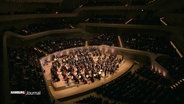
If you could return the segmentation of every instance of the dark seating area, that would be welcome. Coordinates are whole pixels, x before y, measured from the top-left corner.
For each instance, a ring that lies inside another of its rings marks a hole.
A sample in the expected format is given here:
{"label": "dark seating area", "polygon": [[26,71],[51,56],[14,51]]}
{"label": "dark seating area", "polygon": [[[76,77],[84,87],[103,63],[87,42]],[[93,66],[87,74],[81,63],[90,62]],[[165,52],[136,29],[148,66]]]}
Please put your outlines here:
{"label": "dark seating area", "polygon": [[152,3],[153,3],[157,0],[131,0],[131,4],[129,5],[146,5]]}
{"label": "dark seating area", "polygon": [[184,93],[183,95],[184,87],[184,69],[183,71],[184,67],[184,63],[183,65],[184,61],[183,58],[176,58],[168,56],[161,56],[157,58],[156,61],[166,69],[169,73],[173,80],[173,82],[174,83],[170,84],[170,86],[173,91],[174,95],[176,95],[175,97],[177,102],[181,103],[180,104],[184,103],[184,101],[180,99],[184,99]]}
{"label": "dark seating area", "polygon": [[90,40],[89,40],[88,44],[91,45],[104,45],[115,46],[119,47],[120,46],[119,43],[118,39],[118,35],[114,33],[97,33],[99,34],[95,34],[95,36]]}
{"label": "dark seating area", "polygon": [[85,6],[129,6],[127,5],[134,6],[138,6],[147,5],[155,2],[157,0],[112,0],[114,1],[108,0],[107,1],[101,0],[103,1],[95,0],[88,0],[84,3],[82,4]]}
{"label": "dark seating area", "polygon": [[[161,21],[160,23],[160,18],[158,17],[154,17],[148,13],[145,17],[140,17],[140,15],[133,16],[128,18],[129,17],[123,16],[116,16],[112,15],[114,16],[109,15],[97,16],[92,16],[88,18],[87,18],[83,21],[81,22],[88,23],[104,23],[119,24],[133,24],[148,25],[162,25]],[[142,11],[140,9],[140,12],[142,12],[145,10],[142,9]]]}
{"label": "dark seating area", "polygon": [[[147,25],[162,25],[161,21],[160,23],[160,18],[158,17],[154,17],[150,15],[147,15],[144,17],[143,18],[138,15],[139,16],[135,16],[131,22],[128,24],[134,24]],[[142,9],[141,11],[143,12],[145,10]]]}
{"label": "dark seating area", "polygon": [[[128,103],[133,104],[141,103],[142,104],[158,104],[172,103],[175,101],[173,97],[171,89],[168,88],[170,87],[163,86],[159,84],[153,82],[149,80],[142,78],[138,75],[134,73],[128,72],[110,83],[96,89],[96,91],[97,93],[114,100]],[[173,99],[170,99],[171,98]]]}
{"label": "dark seating area", "polygon": [[[21,15],[36,14],[60,14],[67,13],[71,13],[76,9],[79,7],[68,8],[68,9],[61,7],[59,8],[54,8],[56,9],[52,8],[38,8],[34,10],[28,12],[24,11],[17,11],[13,13],[13,15]],[[12,15],[11,13],[7,12],[3,13],[0,13],[0,15]]]}
{"label": "dark seating area", "polygon": [[44,55],[34,50],[34,48],[30,47],[23,47],[21,48],[10,48],[8,49],[9,55],[9,68],[11,69],[9,73],[10,85],[10,91],[18,91],[16,90],[23,91],[40,91],[41,93],[42,94],[38,96],[34,95],[33,96],[27,95],[11,95],[13,103],[16,104],[25,104],[23,103],[30,104],[42,102],[44,104],[51,102],[50,99],[46,85],[43,75],[41,67],[38,60],[39,56],[40,57]]}
{"label": "dark seating area", "polygon": [[87,18],[83,21],[81,22],[88,23],[105,23],[120,24],[124,24],[126,20],[127,22],[128,19],[124,16],[112,16],[106,15],[108,16],[105,15],[103,16],[95,16]]}
{"label": "dark seating area", "polygon": [[[27,5],[29,4],[26,2],[22,2],[18,3],[17,1],[16,5],[11,5],[17,7],[17,11],[11,10],[4,11],[0,11],[0,15],[11,15],[34,14],[57,14],[68,13],[72,13],[75,9],[83,7],[83,8],[87,7],[104,6],[143,6],[151,4],[157,1],[158,0],[87,0],[81,1],[83,0],[75,1],[70,0],[72,1],[63,0],[63,2],[55,3],[57,2],[49,3],[45,3],[37,2],[39,3],[32,2],[31,5],[33,6]],[[27,8],[27,6],[28,6],[32,9],[25,10],[21,10],[24,8]],[[6,2],[2,2],[2,4],[7,5],[7,6],[10,5]],[[69,4],[68,3],[74,4],[71,7]]]}
{"label": "dark seating area", "polygon": [[176,58],[167,56],[163,56],[159,57],[155,60],[166,69],[167,69],[167,70],[171,76],[172,77],[176,80],[178,80],[184,77],[184,69],[183,71],[184,67],[184,63],[183,65],[184,61],[184,60],[180,58]]}
{"label": "dark seating area", "polygon": [[78,38],[77,40],[77,38],[69,39],[58,38],[58,39],[47,40],[38,42],[36,45],[37,48],[40,49],[45,52],[49,54],[50,53],[51,53],[61,50],[69,48],[84,46],[85,46],[85,40],[83,39]]}
{"label": "dark seating area", "polygon": [[76,104],[102,104],[102,99],[91,95],[90,96],[76,102]]}
{"label": "dark seating area", "polygon": [[184,12],[184,7],[183,7],[179,9],[175,9],[174,12],[174,13],[183,14]]}
{"label": "dark seating area", "polygon": [[11,27],[9,30],[16,33],[23,35],[30,35],[36,33],[42,32],[50,30],[63,29],[70,29],[75,27],[75,24],[68,20],[66,20],[61,18],[58,18],[54,19],[46,19],[36,23],[28,24],[22,26],[18,28],[19,27]]}
{"label": "dark seating area", "polygon": [[[48,53],[53,53],[53,52],[69,48],[84,46],[85,46],[85,40],[80,38],[76,38],[68,39],[58,38],[60,39],[55,39],[42,41],[37,43],[36,46],[38,48]],[[89,47],[91,45],[104,45],[115,46],[119,47],[118,35],[114,33],[97,33],[99,34],[94,34],[94,37],[91,39],[89,39],[88,43]]]}
{"label": "dark seating area", "polygon": [[164,72],[161,72],[163,70],[159,69],[157,69],[161,71],[160,72],[159,74],[159,71],[156,72],[155,70],[150,68],[149,66],[144,66],[143,64],[143,66],[136,70],[136,74],[140,75],[140,76],[152,81],[158,83],[162,85],[168,86],[172,84],[171,78],[170,80],[167,76],[164,76]]}
{"label": "dark seating area", "polygon": [[121,1],[117,0],[109,1],[104,1],[92,0],[88,0],[82,4],[85,6],[122,6],[122,5]]}
{"label": "dark seating area", "polygon": [[140,50],[156,53],[167,54],[174,57],[179,57],[178,55],[172,46],[166,38],[160,36],[156,36],[157,34],[158,33],[144,32],[146,33],[134,32],[131,32],[127,33],[122,33],[122,40],[124,44],[124,47],[127,48],[135,49]]}
{"label": "dark seating area", "polygon": [[[81,2],[75,2],[74,0],[72,1],[73,0],[67,1],[69,0],[63,0],[63,2],[55,2],[51,3],[53,2],[48,3],[36,2],[32,2],[28,3],[29,1],[28,2],[24,2],[24,0],[19,0],[19,2],[18,2],[15,0],[13,1],[15,2],[10,1],[11,3],[6,2],[2,1],[0,5],[4,7],[3,9],[6,9],[5,5],[6,6],[10,6],[10,5],[15,8],[17,9],[13,10],[9,9],[3,11],[2,9],[0,12],[0,16],[5,15],[25,15],[32,14],[34,15],[39,14],[37,15],[42,14],[58,14],[67,13],[71,13],[76,9],[79,7],[80,3]],[[71,1],[74,5],[72,6],[70,5]],[[82,2],[81,3],[82,5]]]}

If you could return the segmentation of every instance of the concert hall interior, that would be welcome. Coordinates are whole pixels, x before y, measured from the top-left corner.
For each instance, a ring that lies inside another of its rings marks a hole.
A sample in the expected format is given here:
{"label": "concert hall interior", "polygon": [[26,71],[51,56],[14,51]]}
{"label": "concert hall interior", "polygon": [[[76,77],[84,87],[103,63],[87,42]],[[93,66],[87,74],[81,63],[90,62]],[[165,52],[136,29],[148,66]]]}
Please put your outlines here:
{"label": "concert hall interior", "polygon": [[1,0],[0,5],[0,28],[2,47],[1,84],[1,104],[184,104],[184,28],[184,0]]}

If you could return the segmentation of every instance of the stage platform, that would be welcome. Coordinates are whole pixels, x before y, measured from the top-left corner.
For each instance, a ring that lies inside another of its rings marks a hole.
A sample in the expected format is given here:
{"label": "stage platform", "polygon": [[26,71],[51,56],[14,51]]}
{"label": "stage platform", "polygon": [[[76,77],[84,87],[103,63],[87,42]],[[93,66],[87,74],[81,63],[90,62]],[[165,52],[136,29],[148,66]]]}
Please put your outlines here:
{"label": "stage platform", "polygon": [[[103,78],[100,80],[95,80],[95,82],[94,83],[84,84],[74,85],[70,86],[66,86],[62,85],[64,86],[58,85],[57,87],[57,84],[53,86],[49,86],[49,89],[52,94],[53,95],[55,99],[59,99],[68,97],[74,95],[78,94],[83,93],[92,89],[96,88],[105,84],[113,80],[122,75],[130,69],[134,62],[130,60],[126,60],[120,65],[119,69],[116,70],[114,74],[110,75],[107,77]],[[50,79],[51,75],[47,72],[45,71],[44,77],[45,75],[46,79]],[[61,84],[64,81],[60,81]]]}
{"label": "stage platform", "polygon": [[[111,73],[106,74],[106,77],[105,74],[102,70],[101,76],[101,80],[94,78],[96,80],[92,83],[88,78],[87,84],[85,84],[82,82],[81,82],[78,84],[76,84],[72,79],[69,86],[65,80],[64,80],[62,75],[61,72],[57,71],[59,72],[57,73],[60,80],[61,81],[56,82],[52,81],[51,78],[51,72],[50,70],[52,66],[52,63],[54,60],[49,59],[48,62],[43,64],[43,59],[44,61],[47,57],[42,59],[41,62],[42,68],[44,72],[44,76],[46,80],[48,87],[51,93],[55,99],[60,99],[65,98],[82,93],[86,92],[87,91],[91,90],[98,87],[110,82],[118,77],[122,75],[130,69],[134,63],[134,61],[132,60],[130,60],[121,55],[117,55],[117,59],[118,58],[122,59],[121,63],[119,63],[119,65],[118,69],[116,69],[114,73],[110,74]],[[98,59],[98,57],[93,57],[93,61],[94,59],[95,63]],[[60,62],[61,62],[62,58],[60,58],[56,59]],[[107,54],[106,54],[107,56],[109,55]],[[59,63],[61,64],[63,63]],[[59,67],[58,69],[60,69]]]}

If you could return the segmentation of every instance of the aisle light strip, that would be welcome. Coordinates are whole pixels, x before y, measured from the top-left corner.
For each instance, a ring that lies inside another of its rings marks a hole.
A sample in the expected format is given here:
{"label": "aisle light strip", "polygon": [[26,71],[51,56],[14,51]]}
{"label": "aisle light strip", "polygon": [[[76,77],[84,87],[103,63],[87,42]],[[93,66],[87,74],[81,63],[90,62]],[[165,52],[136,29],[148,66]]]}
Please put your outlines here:
{"label": "aisle light strip", "polygon": [[85,47],[89,46],[88,45],[88,41],[85,41]]}
{"label": "aisle light strip", "polygon": [[182,79],[181,79],[174,84],[169,87],[172,89],[174,89],[184,82],[184,78]]}
{"label": "aisle light strip", "polygon": [[75,27],[70,24],[69,23],[70,28],[74,29]]}
{"label": "aisle light strip", "polygon": [[120,36],[118,34],[118,38],[120,45],[120,47],[123,48],[122,42]]}
{"label": "aisle light strip", "polygon": [[165,18],[163,17],[161,17],[160,20],[165,26],[169,25],[163,20],[161,20]]}
{"label": "aisle light strip", "polygon": [[83,6],[84,5],[80,5],[79,8],[82,8]]}
{"label": "aisle light strip", "polygon": [[34,48],[34,50],[39,51],[41,54],[41,52],[45,54],[46,55],[48,54],[42,50],[38,48]]}
{"label": "aisle light strip", "polygon": [[133,18],[130,19],[126,22],[124,23],[127,24],[133,20]]}
{"label": "aisle light strip", "polygon": [[170,43],[172,46],[176,51],[180,57],[181,58],[183,58],[183,56],[179,50],[177,48],[171,40]]}

